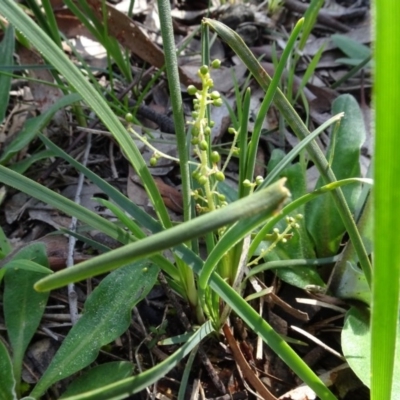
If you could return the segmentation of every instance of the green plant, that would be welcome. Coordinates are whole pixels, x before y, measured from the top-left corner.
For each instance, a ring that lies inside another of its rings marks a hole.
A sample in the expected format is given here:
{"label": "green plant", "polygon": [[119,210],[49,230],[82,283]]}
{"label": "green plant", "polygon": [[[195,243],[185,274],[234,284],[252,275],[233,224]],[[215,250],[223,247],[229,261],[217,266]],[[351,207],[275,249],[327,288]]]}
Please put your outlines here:
{"label": "green plant", "polygon": [[376,153],[374,163],[374,176],[376,181],[373,210],[375,221],[373,237],[375,270],[372,291],[371,330],[370,350],[371,354],[371,396],[373,400],[395,398],[399,392],[393,388],[399,373],[399,311],[400,289],[400,254],[397,248],[397,239],[392,235],[394,226],[398,224],[399,214],[396,210],[398,206],[399,188],[397,182],[400,164],[395,150],[399,140],[396,130],[398,123],[396,102],[400,94],[400,87],[399,76],[396,72],[396,66],[400,63],[399,42],[399,27],[395,22],[400,16],[400,6],[398,2],[390,1],[385,7],[378,2],[374,2],[375,24],[376,34],[375,57],[376,66],[375,73],[376,141]]}
{"label": "green plant", "polygon": [[[196,219],[190,195],[194,187],[191,181],[189,162],[190,153],[183,120],[182,105],[168,1],[159,1],[162,18],[162,31],[166,48],[168,79],[172,96],[179,154],[182,170],[185,223],[173,227],[152,177],[131,137],[99,93],[82,76],[47,35],[31,22],[11,0],[0,3],[0,10],[17,29],[21,30],[78,92],[69,96],[36,122],[28,132],[38,136],[52,153],[66,160],[102,189],[114,203],[97,200],[112,211],[119,221],[118,226],[5,167],[0,166],[0,181],[26,192],[120,241],[124,246],[36,282],[35,288],[46,291],[79,280],[113,270],[86,301],[86,313],[68,335],[49,368],[31,393],[31,397],[40,397],[54,382],[86,367],[95,359],[101,345],[108,343],[124,331],[131,308],[148,292],[154,283],[159,268],[166,272],[170,286],[190,302],[199,321],[209,318],[197,331],[191,332],[186,343],[165,361],[143,373],[127,378],[130,366],[124,366],[119,374],[95,387],[85,383],[77,383],[78,389],[71,389],[68,399],[120,397],[138,391],[156,381],[198,345],[204,337],[222,325],[230,308],[235,311],[322,399],[336,399],[333,395],[281,337],[273,330],[241,296],[234,283],[241,267],[246,267],[252,255],[259,255],[264,261],[294,259],[315,259],[315,253],[323,257],[336,255],[342,235],[347,231],[354,247],[346,260],[362,267],[367,289],[371,281],[369,254],[364,245],[365,237],[352,218],[360,188],[366,181],[358,179],[359,146],[364,136],[358,108],[350,96],[343,96],[335,102],[334,111],[340,114],[314,132],[309,132],[278,87],[280,76],[301,27],[301,22],[295,27],[274,79],[270,79],[241,40],[220,23],[205,18],[203,34],[206,39],[209,25],[223,38],[243,60],[266,93],[252,137],[247,138],[250,92],[246,91],[242,100],[243,107],[238,122],[231,154],[239,147],[240,179],[237,196],[239,200],[227,205],[217,188],[224,185],[219,155],[214,152],[206,134],[211,125],[206,103],[220,104],[220,97],[211,90],[208,57],[204,50],[205,65],[200,70],[202,89],[188,88],[198,101],[193,116],[191,133],[197,156],[194,178],[198,181],[197,198],[206,213]],[[124,150],[128,159],[141,178],[157,213],[157,220],[149,216],[117,190],[57,147],[48,139],[38,133],[57,108],[82,99],[96,112]],[[262,120],[273,100],[287,122],[302,141],[291,153],[285,156],[276,151],[269,165],[269,175],[262,181],[254,178],[255,151],[258,144]],[[277,270],[282,279],[302,288],[310,284],[324,285],[316,269],[305,262],[306,268]],[[302,149],[306,149],[323,177],[313,193],[305,194],[305,166],[300,163],[290,164]],[[326,159],[313,139],[332,124],[333,139]],[[8,366],[4,374],[10,392],[19,374]],[[204,235],[208,253],[206,261],[199,257],[197,239]],[[90,331],[99,324],[94,311],[100,307],[108,317],[95,333]],[[289,194],[282,180],[272,183],[281,175],[286,176],[293,202],[283,205]],[[118,315],[117,329],[108,336],[107,331],[114,315]],[[160,251],[172,247],[175,263],[170,262]],[[322,207],[331,218],[322,225],[318,214]],[[9,366],[8,353],[1,346],[0,361]],[[250,247],[242,259],[246,237],[251,237]],[[356,130],[350,144],[346,142],[346,132]],[[82,352],[82,358],[70,357],[75,348]],[[88,372],[87,383],[99,372],[93,369]],[[266,252],[258,253],[258,245],[270,246]],[[286,224],[296,231],[287,243],[282,242],[292,234]],[[219,306],[222,300],[227,306],[221,316]],[[343,112],[352,115],[338,124]],[[95,346],[89,346],[95,335],[100,337]],[[348,193],[343,194],[341,186],[350,184]],[[138,273],[142,287],[134,287]],[[319,196],[321,204],[308,203]],[[149,230],[153,235],[148,238],[143,230]],[[273,230],[277,224],[284,234]],[[326,231],[325,242],[318,241]],[[82,335],[87,339],[83,344],[79,342]],[[306,217],[302,219],[296,216],[300,212]],[[135,295],[127,301],[128,292]],[[346,160],[350,167],[343,167]]]}

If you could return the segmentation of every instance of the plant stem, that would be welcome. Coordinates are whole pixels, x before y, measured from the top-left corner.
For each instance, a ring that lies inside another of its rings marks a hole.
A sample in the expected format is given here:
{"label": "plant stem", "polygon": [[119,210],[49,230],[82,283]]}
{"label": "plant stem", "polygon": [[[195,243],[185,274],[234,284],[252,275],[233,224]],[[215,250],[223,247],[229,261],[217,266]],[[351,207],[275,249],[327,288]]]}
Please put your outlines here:
{"label": "plant stem", "polygon": [[167,75],[174,121],[178,152],[180,163],[180,168],[182,184],[182,192],[184,220],[189,220],[192,218],[190,205],[191,201],[190,173],[188,159],[188,150],[186,144],[185,122],[184,118],[179,75],[173,29],[171,15],[171,9],[169,0],[157,0],[160,21]]}

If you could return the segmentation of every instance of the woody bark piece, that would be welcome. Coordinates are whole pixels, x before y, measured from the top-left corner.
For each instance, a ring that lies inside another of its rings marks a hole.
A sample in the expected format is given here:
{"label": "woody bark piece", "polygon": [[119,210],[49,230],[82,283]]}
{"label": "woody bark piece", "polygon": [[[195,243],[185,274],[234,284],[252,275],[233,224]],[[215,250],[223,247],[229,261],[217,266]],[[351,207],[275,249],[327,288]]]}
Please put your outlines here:
{"label": "woody bark piece", "polygon": [[263,399],[268,400],[278,400],[264,385],[248,364],[236,341],[231,332],[230,328],[225,324],[223,328],[223,331],[234,357],[244,376],[252,386],[259,394]]}
{"label": "woody bark piece", "polygon": [[[163,51],[154,43],[146,35],[136,23],[126,15],[122,13],[108,4],[105,4],[107,11],[108,33],[116,38],[116,39],[124,48],[128,49],[142,59],[155,67],[160,68],[165,64],[164,55]],[[87,4],[91,7],[96,17],[99,21],[103,21],[102,4],[101,0],[87,0]],[[183,83],[187,86],[195,83],[184,73],[183,69],[179,69],[180,77]]]}

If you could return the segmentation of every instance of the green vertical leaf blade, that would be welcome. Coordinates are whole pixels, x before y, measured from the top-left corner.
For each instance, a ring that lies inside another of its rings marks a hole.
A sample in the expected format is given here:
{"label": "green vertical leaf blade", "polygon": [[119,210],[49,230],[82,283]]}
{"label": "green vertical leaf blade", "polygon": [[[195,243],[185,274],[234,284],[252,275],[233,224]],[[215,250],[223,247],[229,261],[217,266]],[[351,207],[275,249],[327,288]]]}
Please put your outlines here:
{"label": "green vertical leaf blade", "polygon": [[0,45],[0,63],[1,61],[0,70],[0,123],[2,123],[4,119],[8,105],[11,85],[12,75],[1,74],[1,65],[8,67],[9,66],[13,65],[13,58],[15,38],[14,37],[14,28],[10,25],[5,31],[3,40]]}
{"label": "green vertical leaf blade", "polygon": [[396,343],[399,327],[398,323],[399,313],[400,279],[400,254],[398,237],[395,232],[400,223],[400,213],[398,208],[400,203],[400,188],[399,184],[400,170],[399,156],[400,138],[398,133],[399,121],[400,76],[397,69],[400,64],[400,4],[397,0],[383,2],[375,1],[375,55],[376,69],[374,74],[375,82],[375,141],[374,179],[375,183],[374,198],[374,215],[375,219],[374,238],[374,269],[372,291],[371,342],[371,400],[389,399],[396,394],[391,389],[391,381],[399,381],[399,375],[395,375],[393,370],[395,357],[399,354],[400,350]]}

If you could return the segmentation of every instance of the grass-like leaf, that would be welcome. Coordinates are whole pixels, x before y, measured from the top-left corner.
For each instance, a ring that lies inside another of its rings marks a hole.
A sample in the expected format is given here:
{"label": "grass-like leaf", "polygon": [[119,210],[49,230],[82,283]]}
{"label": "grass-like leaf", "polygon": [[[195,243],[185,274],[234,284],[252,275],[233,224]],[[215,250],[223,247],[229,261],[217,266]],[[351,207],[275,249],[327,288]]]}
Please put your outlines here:
{"label": "grass-like leaf", "polygon": [[104,273],[138,259],[152,255],[180,244],[232,223],[240,219],[248,218],[260,214],[267,218],[279,209],[281,204],[289,194],[288,190],[283,186],[284,178],[269,187],[243,199],[237,201],[225,207],[185,222],[179,225],[141,240],[82,263],[73,268],[66,269],[55,274],[51,278],[43,280],[35,287],[39,290],[50,290],[57,287],[61,287],[71,282],[75,282],[89,277]]}
{"label": "grass-like leaf", "polygon": [[14,32],[14,28],[10,25],[5,31],[4,35],[3,40],[0,45],[0,58],[1,62],[0,69],[0,123],[2,123],[6,114],[6,111],[8,106],[10,93],[11,83],[11,75],[1,73],[1,66],[10,66],[13,64],[14,42],[15,44]]}
{"label": "grass-like leaf", "polygon": [[375,55],[376,69],[374,74],[375,80],[375,128],[376,134],[374,172],[375,187],[374,196],[374,216],[375,220],[374,235],[374,271],[372,291],[371,338],[371,400],[391,399],[392,381],[399,379],[394,374],[394,363],[395,355],[399,353],[399,348],[395,346],[399,328],[400,270],[400,254],[398,246],[398,239],[395,230],[400,224],[400,214],[398,210],[400,198],[400,188],[399,184],[400,168],[398,152],[400,145],[400,137],[398,133],[399,116],[398,109],[398,100],[400,96],[400,76],[397,70],[400,63],[400,26],[397,22],[400,18],[400,2],[392,0],[387,3],[375,2]]}
{"label": "grass-like leaf", "polygon": [[122,243],[127,243],[135,239],[121,228],[106,219],[87,209],[39,184],[36,182],[0,165],[0,182],[15,188],[32,196],[33,197],[62,211],[69,215],[73,216],[86,223],[94,228],[99,230]]}
{"label": "grass-like leaf", "polygon": [[18,134],[16,138],[5,148],[0,160],[0,164],[4,164],[12,158],[17,153],[27,146],[38,134],[43,128],[47,126],[56,112],[61,109],[77,101],[81,100],[81,96],[76,93],[62,97],[54,104],[42,115],[27,120],[23,129]]}

